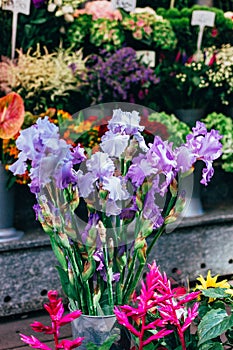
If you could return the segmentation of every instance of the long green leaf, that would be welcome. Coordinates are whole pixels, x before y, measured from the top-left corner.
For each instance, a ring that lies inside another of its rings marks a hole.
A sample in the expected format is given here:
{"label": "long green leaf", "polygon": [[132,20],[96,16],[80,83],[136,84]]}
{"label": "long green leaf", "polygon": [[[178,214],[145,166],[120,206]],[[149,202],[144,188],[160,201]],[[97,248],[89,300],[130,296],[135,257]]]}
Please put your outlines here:
{"label": "long green leaf", "polygon": [[227,289],[221,288],[209,288],[207,289],[202,291],[202,294],[207,297],[212,298],[220,298],[229,297],[229,293],[228,295],[225,291]]}
{"label": "long green leaf", "polygon": [[206,342],[199,347],[198,346],[198,350],[223,350],[224,348],[222,344],[218,342],[215,342],[210,341]]}
{"label": "long green leaf", "polygon": [[228,316],[225,310],[219,309],[213,309],[206,313],[206,314],[203,318],[198,327],[199,341],[198,345],[200,346],[202,344],[221,335],[222,334],[226,331],[233,326],[233,314],[232,316]]}

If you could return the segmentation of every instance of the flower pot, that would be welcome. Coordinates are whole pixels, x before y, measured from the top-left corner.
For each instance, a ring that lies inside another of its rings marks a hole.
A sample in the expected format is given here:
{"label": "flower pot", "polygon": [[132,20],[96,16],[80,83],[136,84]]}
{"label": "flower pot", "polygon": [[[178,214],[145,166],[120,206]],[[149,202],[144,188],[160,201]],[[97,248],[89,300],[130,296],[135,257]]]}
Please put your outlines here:
{"label": "flower pot", "polygon": [[72,333],[74,339],[78,337],[84,337],[83,344],[78,348],[81,350],[86,350],[87,343],[92,343],[99,347],[111,336],[115,336],[116,338],[113,344],[110,348],[112,350],[130,350],[130,341],[128,335],[124,329],[117,323],[115,315],[97,316],[82,315],[73,321],[72,322]]}
{"label": "flower pot", "polygon": [[0,162],[0,243],[6,242],[14,240],[19,239],[23,236],[23,232],[19,231],[18,231],[13,227],[14,219],[14,190],[12,187],[9,191],[6,186],[7,180],[7,175],[3,165]]}
{"label": "flower pot", "polygon": [[175,115],[182,121],[189,125],[191,127],[193,127],[198,120],[202,119],[205,115],[205,109],[200,108],[202,109],[197,108],[199,109],[178,109],[174,111]]}

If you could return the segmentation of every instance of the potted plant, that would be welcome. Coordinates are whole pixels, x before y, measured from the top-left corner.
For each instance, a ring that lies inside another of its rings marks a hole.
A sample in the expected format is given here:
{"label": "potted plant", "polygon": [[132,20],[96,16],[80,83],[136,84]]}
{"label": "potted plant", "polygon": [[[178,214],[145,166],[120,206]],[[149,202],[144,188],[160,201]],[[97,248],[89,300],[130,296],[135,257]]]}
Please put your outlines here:
{"label": "potted plant", "polygon": [[[35,125],[22,131],[16,143],[20,151],[18,160],[10,168],[14,174],[21,174],[28,170],[31,181],[29,185],[37,200],[35,210],[45,232],[49,235],[53,251],[59,262],[58,270],[63,289],[69,299],[71,310],[81,309],[84,319],[96,317],[102,321],[114,317],[113,312],[114,306],[128,303],[137,286],[153,246],[168,224],[175,221],[184,207],[185,200],[182,185],[182,178],[189,174],[197,160],[202,160],[207,166],[203,170],[201,183],[207,184],[212,176],[212,161],[221,155],[220,134],[213,130],[207,132],[204,124],[199,122],[187,137],[185,143],[173,149],[171,143],[162,140],[160,136],[155,136],[153,143],[146,144],[143,135],[144,127],[140,125],[140,114],[129,105],[131,112],[114,109],[112,116],[100,137],[99,147],[85,154],[85,150],[76,138],[65,140],[67,123],[64,130],[60,124],[60,133],[57,126],[49,122],[48,118],[39,119]],[[87,326],[87,333],[90,333],[90,327],[96,332],[98,325],[97,318],[93,326]],[[147,113],[144,107],[140,110],[142,114]],[[152,239],[147,243],[149,235]],[[114,325],[114,318],[110,324]]]}

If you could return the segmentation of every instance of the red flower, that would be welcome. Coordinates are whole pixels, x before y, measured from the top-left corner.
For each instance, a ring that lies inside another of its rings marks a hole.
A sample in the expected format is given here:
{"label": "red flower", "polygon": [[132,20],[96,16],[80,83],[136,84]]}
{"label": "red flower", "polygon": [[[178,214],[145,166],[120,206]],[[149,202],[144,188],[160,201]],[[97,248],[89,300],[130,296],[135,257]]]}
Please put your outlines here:
{"label": "red flower", "polygon": [[215,28],[213,28],[211,32],[211,36],[213,37],[217,37],[218,33],[218,30]]}

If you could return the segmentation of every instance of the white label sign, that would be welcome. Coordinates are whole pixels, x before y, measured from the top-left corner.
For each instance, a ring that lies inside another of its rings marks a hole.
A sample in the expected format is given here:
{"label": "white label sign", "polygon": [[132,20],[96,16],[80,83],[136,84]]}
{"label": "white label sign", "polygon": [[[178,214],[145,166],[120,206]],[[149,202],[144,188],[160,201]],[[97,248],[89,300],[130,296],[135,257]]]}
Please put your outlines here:
{"label": "white label sign", "polygon": [[192,12],[192,16],[191,25],[197,25],[200,27],[198,35],[197,44],[197,54],[198,58],[200,56],[201,58],[201,47],[204,30],[205,25],[206,26],[213,27],[214,25],[215,17],[215,13],[211,11],[205,10],[196,10]]}
{"label": "white label sign", "polygon": [[139,50],[135,52],[137,53],[136,54],[137,58],[141,59],[141,61],[150,67],[155,67],[155,60],[156,58],[155,53],[154,51],[146,50]]}
{"label": "white label sign", "polygon": [[122,8],[126,11],[129,12],[133,12],[135,10],[136,6],[136,0],[111,0],[112,5],[114,9],[118,8]]}
{"label": "white label sign", "polygon": [[11,57],[13,60],[15,53],[16,41],[17,25],[18,13],[23,13],[21,14],[29,15],[30,13],[30,4],[31,0],[10,0],[8,4],[4,4],[3,6],[3,10],[8,10],[13,12],[12,29],[11,51]]}
{"label": "white label sign", "polygon": [[192,12],[192,18],[191,25],[208,26],[213,27],[214,25],[215,17],[215,13],[211,11],[205,10],[196,10]]}
{"label": "white label sign", "polygon": [[14,0],[10,1],[8,2],[10,3],[3,5],[3,9],[5,10],[9,10],[13,12],[22,13],[26,15],[29,15],[30,13],[30,0]]}

